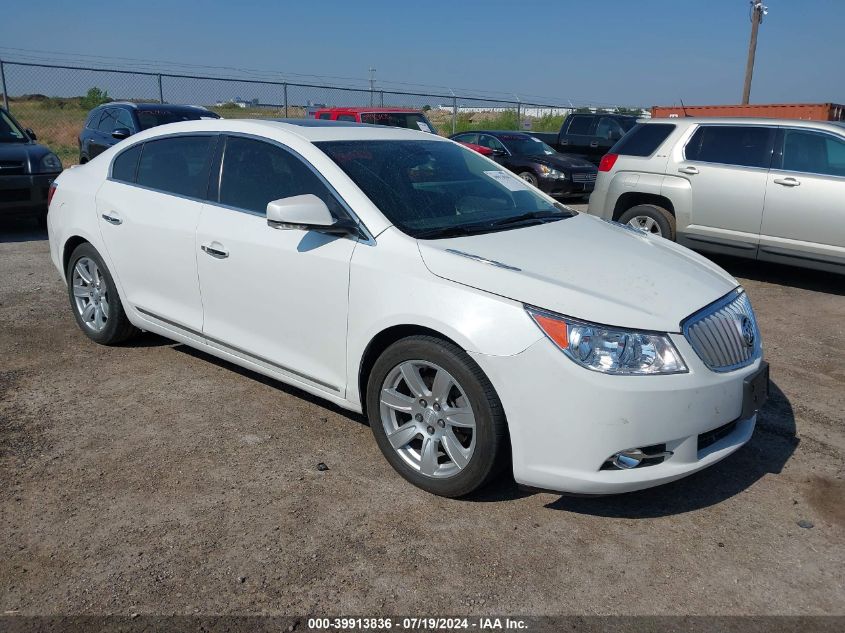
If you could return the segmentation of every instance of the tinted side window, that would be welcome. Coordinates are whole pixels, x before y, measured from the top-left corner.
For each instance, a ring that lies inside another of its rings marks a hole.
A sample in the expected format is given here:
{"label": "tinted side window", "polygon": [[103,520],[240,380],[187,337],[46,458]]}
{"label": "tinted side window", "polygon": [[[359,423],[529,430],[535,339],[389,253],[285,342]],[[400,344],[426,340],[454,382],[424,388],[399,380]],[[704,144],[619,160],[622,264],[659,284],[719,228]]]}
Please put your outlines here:
{"label": "tinted side window", "polygon": [[625,131],[617,119],[609,117],[600,117],[596,130],[595,135],[602,139],[613,140],[619,140],[624,136]]}
{"label": "tinted side window", "polygon": [[590,128],[594,118],[592,115],[572,115],[566,134],[587,135],[590,133]]}
{"label": "tinted side window", "polygon": [[812,131],[786,130],[784,135],[783,158],[783,170],[836,176],[845,176],[845,141],[826,134],[817,133]]}
{"label": "tinted side window", "polygon": [[137,184],[165,192],[198,198],[204,198],[206,193],[213,143],[217,138],[213,136],[183,136],[145,142],[142,152],[138,169]]}
{"label": "tinted side window", "polygon": [[110,108],[103,111],[102,116],[97,127],[98,131],[107,134],[111,134],[115,127],[115,123],[116,119],[115,114],[116,114],[115,110]]}
{"label": "tinted side window", "polygon": [[467,143],[478,144],[478,134],[469,133],[467,134],[462,134],[453,138],[455,141]]}
{"label": "tinted side window", "polygon": [[274,200],[305,194],[314,194],[323,200],[336,217],[343,214],[339,203],[323,183],[298,157],[276,145],[256,140],[229,136],[225,149],[220,187],[219,203],[264,215],[268,203]]}
{"label": "tinted side window", "polygon": [[486,147],[495,151],[505,151],[505,146],[496,138],[489,135],[480,135],[478,140],[478,144],[482,146]]}
{"label": "tinted side window", "polygon": [[91,129],[97,129],[97,126],[102,116],[103,111],[99,109],[94,109],[88,116],[85,123],[85,127]]}
{"label": "tinted side window", "polygon": [[329,120],[331,116],[330,113],[320,113],[317,118],[323,120]]}
{"label": "tinted side window", "polygon": [[355,122],[356,120],[354,115],[346,114],[339,114],[336,120],[341,121],[346,121]]}
{"label": "tinted side window", "polygon": [[135,129],[134,123],[132,119],[131,113],[127,110],[122,109],[118,109],[116,112],[116,119],[115,128],[124,128],[128,129],[134,133]]}
{"label": "tinted side window", "polygon": [[638,124],[611,148],[610,153],[624,155],[645,157],[653,154],[672,132],[676,126],[672,124]]}
{"label": "tinted side window", "polygon": [[771,151],[774,129],[765,127],[737,126],[708,126],[699,127],[685,148],[686,159],[692,161],[710,162],[750,167],[769,168],[771,163]]}
{"label": "tinted side window", "polygon": [[137,168],[139,159],[141,155],[143,144],[138,144],[124,151],[115,158],[112,167],[112,178],[119,181],[131,183],[135,182]]}

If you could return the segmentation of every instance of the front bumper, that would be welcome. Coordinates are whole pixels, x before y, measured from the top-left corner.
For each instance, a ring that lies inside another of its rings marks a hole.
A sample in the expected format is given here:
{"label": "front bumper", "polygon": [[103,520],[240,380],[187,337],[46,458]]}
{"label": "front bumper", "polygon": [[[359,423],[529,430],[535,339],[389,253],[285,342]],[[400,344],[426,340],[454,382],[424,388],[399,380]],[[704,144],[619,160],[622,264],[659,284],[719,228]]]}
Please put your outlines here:
{"label": "front bumper", "polygon": [[595,181],[574,181],[569,174],[566,179],[555,179],[547,177],[540,177],[538,187],[545,193],[553,197],[563,197],[582,196],[591,193],[594,189]]}
{"label": "front bumper", "polygon": [[[760,367],[762,359],[755,360],[751,365],[729,373],[718,374],[706,368],[681,334],[671,337],[689,367],[689,373],[663,376],[611,376],[586,370],[565,357],[548,339],[543,338],[521,353],[507,358],[472,354],[496,388],[507,414],[512,447],[514,477],[519,484],[536,488],[584,494],[612,494],[637,490],[673,481],[707,467],[734,452],[750,439],[756,423],[756,413],[742,419],[743,381]],[[660,445],[673,454],[661,462],[627,470],[607,469],[606,461],[618,451]]]}
{"label": "front bumper", "polygon": [[60,174],[54,172],[53,174],[17,175],[0,176],[0,215],[6,216],[27,215],[34,215],[45,212],[47,208],[47,196],[50,183]]}

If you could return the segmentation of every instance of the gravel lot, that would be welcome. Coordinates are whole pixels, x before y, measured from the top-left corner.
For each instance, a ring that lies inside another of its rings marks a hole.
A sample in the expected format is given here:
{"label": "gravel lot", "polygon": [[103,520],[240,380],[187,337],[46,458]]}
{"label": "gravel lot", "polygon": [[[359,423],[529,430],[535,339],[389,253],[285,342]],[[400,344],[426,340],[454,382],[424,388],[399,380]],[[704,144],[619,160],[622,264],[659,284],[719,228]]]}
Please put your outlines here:
{"label": "gravel lot", "polygon": [[845,614],[845,277],[723,259],[717,260],[744,283],[757,310],[772,370],[773,392],[751,443],[719,465],[680,482],[639,493],[602,499],[523,493],[506,477],[474,499],[455,501],[432,497],[406,484],[383,460],[364,420],[295,390],[149,334],[129,346],[108,349],[89,342],[74,324],[61,281],[50,263],[44,234],[7,222],[0,232],[0,614],[426,614]]}

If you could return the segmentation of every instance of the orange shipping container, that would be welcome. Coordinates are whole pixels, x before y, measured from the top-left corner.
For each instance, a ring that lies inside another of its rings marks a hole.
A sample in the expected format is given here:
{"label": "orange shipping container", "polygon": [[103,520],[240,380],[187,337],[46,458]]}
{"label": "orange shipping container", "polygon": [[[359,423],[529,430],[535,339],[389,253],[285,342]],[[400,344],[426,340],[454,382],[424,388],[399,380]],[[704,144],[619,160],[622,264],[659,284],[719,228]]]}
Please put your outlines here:
{"label": "orange shipping container", "polygon": [[825,103],[823,104],[760,104],[738,105],[698,106],[655,106],[651,108],[652,117],[659,118],[692,116],[693,117],[759,117],[789,119],[797,119],[839,121],[845,120],[845,106],[839,104]]}

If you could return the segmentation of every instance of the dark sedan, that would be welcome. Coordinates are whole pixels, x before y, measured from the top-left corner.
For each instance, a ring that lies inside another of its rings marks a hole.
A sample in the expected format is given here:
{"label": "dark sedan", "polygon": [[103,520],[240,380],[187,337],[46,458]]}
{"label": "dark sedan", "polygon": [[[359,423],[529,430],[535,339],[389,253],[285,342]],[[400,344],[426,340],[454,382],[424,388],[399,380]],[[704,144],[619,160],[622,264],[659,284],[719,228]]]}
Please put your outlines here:
{"label": "dark sedan", "polygon": [[0,215],[6,216],[19,215],[35,216],[43,223],[46,219],[48,190],[50,183],[62,170],[62,164],[58,157],[46,147],[35,142],[37,137],[32,130],[22,128],[7,110],[0,108]]}
{"label": "dark sedan", "polygon": [[94,108],[87,117],[79,138],[80,163],[84,164],[113,145],[137,132],[161,125],[183,121],[205,119],[220,119],[219,115],[200,106],[147,103],[111,102]]}
{"label": "dark sedan", "polygon": [[514,131],[494,131],[483,130],[454,134],[451,139],[465,144],[469,143],[492,149],[491,158],[541,190],[554,197],[581,197],[593,191],[597,174],[596,166],[584,159],[559,153],[546,144],[528,134]]}

